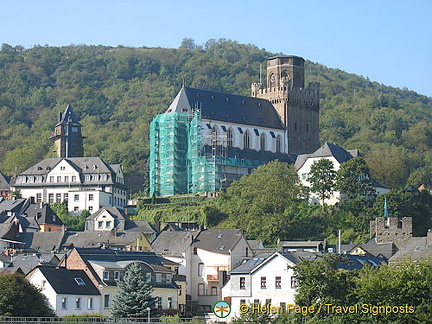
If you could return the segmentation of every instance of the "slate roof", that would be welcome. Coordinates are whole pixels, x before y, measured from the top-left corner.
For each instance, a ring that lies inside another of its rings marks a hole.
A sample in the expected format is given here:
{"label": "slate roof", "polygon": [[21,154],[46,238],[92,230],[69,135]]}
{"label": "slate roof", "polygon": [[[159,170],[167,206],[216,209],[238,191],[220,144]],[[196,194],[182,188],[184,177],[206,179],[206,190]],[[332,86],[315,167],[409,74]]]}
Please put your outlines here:
{"label": "slate roof", "polygon": [[234,248],[242,237],[243,237],[241,229],[209,229],[200,232],[192,244],[193,246],[207,251],[224,254],[229,254]]}
{"label": "slate roof", "polygon": [[9,267],[5,268],[0,268],[0,276],[5,275],[13,275],[17,273],[24,275],[23,271],[19,268],[21,267]]}
{"label": "slate roof", "polygon": [[0,190],[9,190],[11,189],[9,183],[10,178],[5,176],[0,170]]}
{"label": "slate roof", "polygon": [[62,245],[62,242],[67,232],[65,233],[59,230],[60,231],[45,232],[29,231],[22,233],[18,236],[18,240],[25,243],[24,248],[27,252],[44,253],[50,253],[59,251]]}
{"label": "slate roof", "polygon": [[105,211],[105,210],[109,212],[113,217],[118,219],[119,220],[125,220],[126,218],[122,211],[121,211],[116,207],[102,207],[87,217],[86,220],[93,220]]}
{"label": "slate roof", "polygon": [[36,219],[38,224],[47,224],[58,225],[60,226],[64,224],[61,220],[55,213],[48,204],[30,204],[23,212],[26,216],[26,218],[32,218]]}
{"label": "slate roof", "polygon": [[428,245],[427,237],[413,237],[404,244],[389,260],[389,262],[396,262],[401,260],[405,258],[415,260],[432,257],[432,244]]}
{"label": "slate roof", "polygon": [[[36,269],[40,270],[49,283],[53,288],[57,294],[63,294],[84,296],[87,295],[100,295],[100,293],[88,276],[84,270],[74,270],[68,269],[61,267],[39,267]],[[75,279],[76,278],[81,278],[85,284],[80,286]],[[27,277],[31,276],[29,274]]]}
{"label": "slate roof", "polygon": [[[108,180],[104,181],[99,181],[96,183],[103,184],[113,184],[114,179],[113,174],[117,173],[111,166],[98,157],[74,157],[72,158],[49,158],[45,159],[24,171],[19,175],[24,175],[29,176],[31,175],[36,176],[40,175],[45,176],[63,160],[65,160],[78,172],[83,175],[88,174],[96,174],[94,173],[103,174],[111,174]],[[40,187],[41,183],[34,182],[36,183],[28,183],[22,184],[27,187],[32,186]],[[59,185],[64,186],[64,183],[55,183],[49,183],[49,185]],[[18,181],[13,185],[16,187],[20,187],[21,185]],[[76,179],[80,182],[85,183],[85,179]],[[92,166],[97,166],[96,171]]]}
{"label": "slate roof", "polygon": [[197,231],[176,231],[168,230],[166,231],[162,231],[152,243],[152,249],[154,252],[164,256],[182,257],[184,252],[188,250],[192,243],[193,237],[196,237],[199,232]]}
{"label": "slate roof", "polygon": [[80,124],[77,118],[73,112],[71,105],[67,105],[66,109],[65,110],[61,115],[60,113],[60,121],[54,126],[63,125],[64,125],[68,123]]}
{"label": "slate roof", "polygon": [[92,248],[109,247],[107,246],[116,247],[123,247],[135,242],[137,238],[141,235],[141,231],[129,230],[115,235],[110,231],[69,231],[65,233],[64,239],[62,245],[65,246],[72,245],[78,248]]}
{"label": "slate roof", "polygon": [[354,157],[360,157],[358,150],[348,150],[348,151],[337,145],[326,142],[312,154],[303,154],[298,156],[295,165],[296,169],[299,170],[303,165],[307,159],[312,158],[317,158],[330,157],[332,156],[340,163],[346,162]]}
{"label": "slate roof", "polygon": [[18,198],[20,199],[5,199],[0,201],[0,213],[9,211],[14,212],[17,214],[18,214],[26,201],[26,199],[24,199]]}
{"label": "slate roof", "polygon": [[284,130],[285,128],[277,112],[274,107],[268,100],[224,93],[200,89],[191,88],[187,87],[183,87],[179,92],[165,113],[176,112],[186,112],[191,113],[197,109],[201,111],[202,118],[224,122],[250,125]]}
{"label": "slate roof", "polygon": [[31,271],[36,267],[42,265],[56,266],[57,264],[56,262],[52,262],[53,259],[46,255],[36,254],[32,254],[30,255],[20,255],[14,256],[12,260],[13,262],[13,266],[21,268],[21,270],[25,273],[23,274],[27,274]]}

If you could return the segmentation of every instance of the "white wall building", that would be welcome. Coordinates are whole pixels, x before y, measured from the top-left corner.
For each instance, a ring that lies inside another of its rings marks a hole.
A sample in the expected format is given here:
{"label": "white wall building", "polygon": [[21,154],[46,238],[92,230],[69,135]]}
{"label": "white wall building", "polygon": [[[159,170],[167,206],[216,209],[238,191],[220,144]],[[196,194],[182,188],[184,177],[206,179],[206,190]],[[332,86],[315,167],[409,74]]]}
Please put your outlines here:
{"label": "white wall building", "polygon": [[36,202],[43,202],[50,203],[68,201],[68,210],[73,214],[79,215],[84,209],[94,212],[103,206],[125,208],[127,201],[127,195],[122,168],[120,165],[110,165],[106,163],[98,157],[77,157],[73,158],[49,158],[42,161],[18,175],[13,188],[20,191],[23,198],[34,197]]}
{"label": "white wall building", "polygon": [[290,260],[290,254],[283,254],[279,252],[271,254],[263,254],[257,255],[248,261],[242,264],[230,272],[230,279],[222,289],[222,297],[231,304],[231,312],[227,321],[240,316],[239,309],[241,304],[251,305],[252,304],[258,304],[262,305],[266,304],[286,310],[287,305],[294,304],[294,300],[296,292],[296,282],[293,273],[294,260]]}

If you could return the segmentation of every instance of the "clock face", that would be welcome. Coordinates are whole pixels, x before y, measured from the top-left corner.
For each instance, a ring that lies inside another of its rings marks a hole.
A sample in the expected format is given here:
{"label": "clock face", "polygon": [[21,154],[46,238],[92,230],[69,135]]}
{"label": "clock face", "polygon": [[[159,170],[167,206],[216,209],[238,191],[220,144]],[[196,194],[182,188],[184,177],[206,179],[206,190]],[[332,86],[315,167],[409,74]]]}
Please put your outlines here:
{"label": "clock face", "polygon": [[270,77],[270,82],[271,86],[275,86],[276,80],[276,78],[274,74],[273,73]]}

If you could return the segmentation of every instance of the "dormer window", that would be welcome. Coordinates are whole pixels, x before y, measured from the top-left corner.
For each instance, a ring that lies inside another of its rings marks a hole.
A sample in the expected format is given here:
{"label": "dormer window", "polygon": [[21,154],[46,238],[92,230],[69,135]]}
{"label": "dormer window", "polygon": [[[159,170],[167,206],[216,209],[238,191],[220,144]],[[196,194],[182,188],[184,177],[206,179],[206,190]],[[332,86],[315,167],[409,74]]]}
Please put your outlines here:
{"label": "dormer window", "polygon": [[78,286],[85,286],[86,284],[82,278],[78,277],[74,278],[74,279]]}

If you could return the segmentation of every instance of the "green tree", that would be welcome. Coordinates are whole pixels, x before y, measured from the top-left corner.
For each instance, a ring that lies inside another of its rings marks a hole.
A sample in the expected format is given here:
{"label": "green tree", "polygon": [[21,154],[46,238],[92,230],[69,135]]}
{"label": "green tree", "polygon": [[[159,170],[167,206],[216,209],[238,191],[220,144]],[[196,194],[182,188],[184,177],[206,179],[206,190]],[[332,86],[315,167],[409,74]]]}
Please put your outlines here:
{"label": "green tree", "polygon": [[6,152],[5,159],[2,165],[2,171],[6,174],[11,175],[15,173],[20,173],[37,163],[36,152],[33,151],[27,148],[17,148]]}
{"label": "green tree", "polygon": [[137,317],[146,317],[148,314],[147,307],[153,309],[155,304],[155,300],[152,296],[153,287],[147,280],[141,264],[136,262],[131,264],[127,268],[124,279],[118,282],[118,291],[114,298],[113,303],[112,316],[116,318]]}
{"label": "green tree", "polygon": [[0,316],[43,317],[55,316],[54,312],[50,307],[44,295],[40,291],[40,290],[28,282],[23,275],[17,274],[9,275],[0,276]]}
{"label": "green tree", "polygon": [[336,179],[336,188],[340,191],[342,195],[347,197],[348,199],[359,198],[368,198],[374,195],[374,190],[372,186],[369,173],[369,169],[364,159],[360,157],[355,157],[341,164],[340,168],[337,172]]}
{"label": "green tree", "polygon": [[323,158],[312,164],[310,170],[310,176],[308,179],[311,185],[311,191],[317,194],[318,199],[322,200],[322,205],[325,205],[325,200],[330,198],[333,192],[334,186],[335,186],[336,172],[332,161],[328,159]]}

